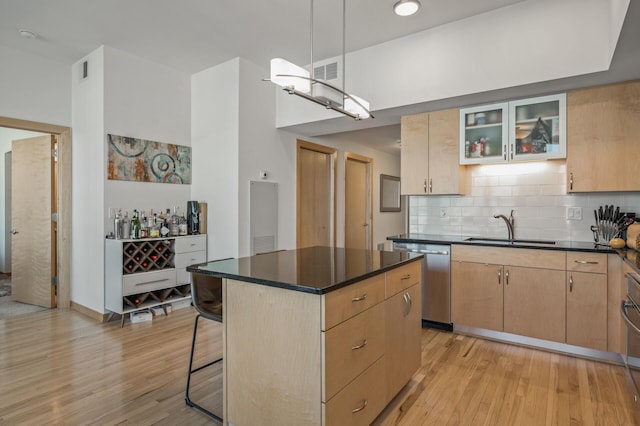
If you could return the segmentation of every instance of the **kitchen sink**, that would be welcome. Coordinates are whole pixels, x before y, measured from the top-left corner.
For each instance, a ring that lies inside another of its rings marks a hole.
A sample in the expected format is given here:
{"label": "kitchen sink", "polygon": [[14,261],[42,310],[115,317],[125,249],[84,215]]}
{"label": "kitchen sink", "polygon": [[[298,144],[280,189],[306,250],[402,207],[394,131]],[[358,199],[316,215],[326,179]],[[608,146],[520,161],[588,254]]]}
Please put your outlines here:
{"label": "kitchen sink", "polygon": [[512,244],[516,245],[518,244],[527,245],[555,245],[556,243],[555,241],[547,240],[537,240],[519,239],[515,239],[511,241],[507,239],[492,238],[476,237],[472,237],[465,239],[465,241],[483,243],[481,242],[493,243],[497,243]]}

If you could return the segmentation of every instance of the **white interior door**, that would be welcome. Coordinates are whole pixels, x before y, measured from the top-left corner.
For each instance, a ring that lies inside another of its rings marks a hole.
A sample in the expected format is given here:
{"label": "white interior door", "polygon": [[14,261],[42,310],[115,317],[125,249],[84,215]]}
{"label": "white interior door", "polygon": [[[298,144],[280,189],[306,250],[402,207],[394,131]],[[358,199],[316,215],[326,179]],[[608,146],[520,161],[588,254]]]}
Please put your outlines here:
{"label": "white interior door", "polygon": [[52,183],[54,179],[54,163],[52,153],[55,142],[55,136],[48,135],[12,141],[12,259],[12,294],[15,301],[51,308],[55,306],[55,293],[52,284],[53,269],[52,264],[52,251],[54,244],[54,228],[52,220]]}

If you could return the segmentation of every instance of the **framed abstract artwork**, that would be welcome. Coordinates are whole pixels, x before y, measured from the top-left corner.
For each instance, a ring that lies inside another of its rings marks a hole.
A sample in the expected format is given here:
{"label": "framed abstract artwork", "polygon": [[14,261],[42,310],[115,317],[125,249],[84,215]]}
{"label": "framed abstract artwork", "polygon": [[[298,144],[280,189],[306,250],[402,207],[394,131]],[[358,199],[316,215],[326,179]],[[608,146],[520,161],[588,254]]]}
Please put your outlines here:
{"label": "framed abstract artwork", "polygon": [[107,174],[109,180],[116,180],[180,184],[191,184],[191,147],[164,143],[147,140],[109,134],[107,138],[108,150],[108,161]]}

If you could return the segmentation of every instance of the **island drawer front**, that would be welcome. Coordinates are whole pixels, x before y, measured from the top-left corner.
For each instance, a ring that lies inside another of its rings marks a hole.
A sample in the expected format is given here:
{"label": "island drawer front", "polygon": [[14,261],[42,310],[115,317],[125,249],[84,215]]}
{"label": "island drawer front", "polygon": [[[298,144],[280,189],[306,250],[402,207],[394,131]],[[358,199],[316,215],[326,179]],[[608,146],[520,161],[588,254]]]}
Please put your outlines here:
{"label": "island drawer front", "polygon": [[143,273],[145,274],[135,274],[124,276],[122,280],[123,290],[123,296],[147,292],[171,287],[176,285],[176,273],[175,269],[168,269],[170,270],[165,270]]}
{"label": "island drawer front", "polygon": [[176,268],[186,268],[186,267],[197,263],[201,263],[206,262],[206,251],[196,251],[198,252],[180,253],[175,255],[174,259],[174,263]]}
{"label": "island drawer front", "polygon": [[582,272],[602,273],[603,274],[607,273],[607,255],[602,253],[572,252],[567,252],[567,270],[571,271]]}
{"label": "island drawer front", "polygon": [[389,298],[398,293],[416,284],[420,283],[422,271],[422,261],[415,261],[387,272],[386,275],[386,298]]}
{"label": "island drawer front", "polygon": [[199,235],[197,236],[183,237],[179,237],[175,238],[174,253],[183,253],[195,251],[202,251],[206,250],[206,235]]}
{"label": "island drawer front", "polygon": [[325,382],[323,400],[325,402],[330,399],[348,383],[356,377],[376,360],[384,354],[385,342],[384,303],[379,304],[355,316],[322,334],[324,353],[324,372]]}
{"label": "island drawer front", "polygon": [[325,331],[384,300],[385,284],[385,274],[380,274],[362,281],[325,294],[322,297],[323,308],[322,311],[322,330]]}
{"label": "island drawer front", "polygon": [[387,398],[385,386],[381,385],[381,380],[385,375],[385,364],[383,356],[330,400],[322,405],[324,426],[340,425],[363,426],[370,425],[378,415],[385,407]]}
{"label": "island drawer front", "polygon": [[451,256],[451,261],[462,261],[478,263],[528,267],[561,270],[566,270],[566,252],[561,250],[551,250],[495,247],[471,245],[452,245]]}

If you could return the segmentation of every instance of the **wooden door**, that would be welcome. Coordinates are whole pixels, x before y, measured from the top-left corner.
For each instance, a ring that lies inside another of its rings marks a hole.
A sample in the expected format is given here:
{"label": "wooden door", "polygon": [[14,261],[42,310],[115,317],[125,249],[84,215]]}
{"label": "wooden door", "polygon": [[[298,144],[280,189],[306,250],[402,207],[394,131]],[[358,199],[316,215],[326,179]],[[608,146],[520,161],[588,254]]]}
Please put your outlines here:
{"label": "wooden door", "polygon": [[581,272],[569,272],[567,287],[567,328],[566,343],[598,350],[607,351],[607,275]]}
{"label": "wooden door", "polygon": [[307,142],[298,140],[297,154],[297,248],[316,246],[333,246],[335,242],[335,177],[334,179],[336,150]]}
{"label": "wooden door", "polygon": [[454,109],[431,112],[429,116],[429,149],[428,158],[429,162],[428,169],[429,173],[428,192],[435,195],[450,194],[464,194],[464,182],[465,166],[459,166],[459,109]]}
{"label": "wooden door", "polygon": [[55,229],[51,214],[56,201],[52,190],[55,180],[55,166],[52,154],[55,143],[55,137],[50,135],[12,141],[12,291],[14,300],[21,302],[50,308],[55,306],[55,295],[52,279],[55,273],[55,260],[53,256],[55,244]]}
{"label": "wooden door", "polygon": [[566,271],[521,267],[505,266],[504,303],[504,331],[510,333],[558,342],[565,342],[565,320],[566,304],[565,281]]}
{"label": "wooden door", "polygon": [[429,113],[425,113],[401,117],[401,195],[422,195],[427,194],[429,155]]}
{"label": "wooden door", "polygon": [[452,292],[451,296],[452,304],[452,322],[456,324],[499,331],[503,331],[503,265],[477,263],[454,261],[451,266],[451,272]]}
{"label": "wooden door", "polygon": [[372,247],[372,217],[371,213],[372,207],[371,201],[372,197],[372,184],[371,177],[372,159],[369,158],[347,153],[345,160],[345,248],[357,248],[370,250]]}

